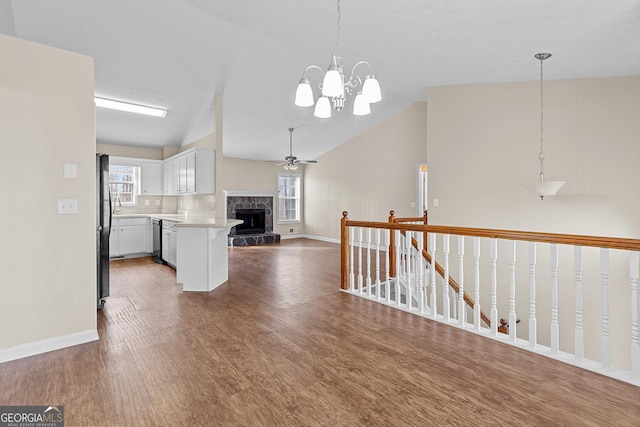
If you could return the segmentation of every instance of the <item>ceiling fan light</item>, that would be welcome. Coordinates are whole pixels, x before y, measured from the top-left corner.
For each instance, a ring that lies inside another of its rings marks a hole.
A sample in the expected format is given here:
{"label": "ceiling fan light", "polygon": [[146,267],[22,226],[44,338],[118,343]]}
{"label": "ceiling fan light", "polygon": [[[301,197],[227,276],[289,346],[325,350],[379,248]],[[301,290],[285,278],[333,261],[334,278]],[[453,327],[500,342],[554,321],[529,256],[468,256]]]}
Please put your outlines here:
{"label": "ceiling fan light", "polygon": [[331,118],[331,107],[330,103],[329,98],[325,96],[321,96],[316,103],[314,112],[314,116],[320,118]]}
{"label": "ceiling fan light", "polygon": [[358,116],[362,116],[367,115],[371,113],[370,105],[368,101],[364,95],[359,91],[354,101],[353,114]]}
{"label": "ceiling fan light", "polygon": [[369,103],[375,103],[381,101],[382,99],[380,86],[374,74],[371,74],[367,76],[363,85],[362,94],[365,96]]}
{"label": "ceiling fan light", "polygon": [[302,107],[308,107],[314,105],[313,92],[309,80],[302,78],[297,88],[295,98],[295,105]]}

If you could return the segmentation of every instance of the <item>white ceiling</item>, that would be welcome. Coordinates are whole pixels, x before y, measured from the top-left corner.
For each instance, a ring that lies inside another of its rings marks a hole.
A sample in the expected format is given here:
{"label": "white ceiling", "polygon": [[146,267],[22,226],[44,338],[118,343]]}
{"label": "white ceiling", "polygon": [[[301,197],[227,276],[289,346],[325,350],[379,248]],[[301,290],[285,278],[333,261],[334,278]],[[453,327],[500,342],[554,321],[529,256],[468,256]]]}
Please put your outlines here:
{"label": "white ceiling", "polygon": [[[97,137],[100,142],[151,147],[187,144],[213,132],[213,99],[216,92],[224,94],[224,156],[262,160],[279,160],[288,154],[289,127],[294,127],[294,154],[303,159],[313,159],[427,96],[428,86],[539,80],[539,62],[532,56],[540,51],[554,54],[545,64],[545,80],[640,75],[640,0],[392,0],[342,0],[341,47],[346,73],[359,59],[371,62],[383,90],[383,101],[372,106],[372,115],[357,118],[350,113],[350,105],[330,119],[315,119],[311,108],[304,109],[293,105],[295,89],[305,67],[313,63],[325,69],[336,48],[337,9],[335,0],[0,0],[0,32],[95,57],[95,95],[167,108],[169,112],[165,120],[99,109],[97,113]],[[318,84],[319,74],[308,74],[313,84]]]}

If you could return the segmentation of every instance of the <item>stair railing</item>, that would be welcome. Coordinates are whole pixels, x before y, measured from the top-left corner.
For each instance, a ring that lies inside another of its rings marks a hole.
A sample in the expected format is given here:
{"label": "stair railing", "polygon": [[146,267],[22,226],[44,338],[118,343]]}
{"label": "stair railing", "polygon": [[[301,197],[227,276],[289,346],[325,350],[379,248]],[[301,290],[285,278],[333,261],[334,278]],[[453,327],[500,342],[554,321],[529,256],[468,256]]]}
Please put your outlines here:
{"label": "stair railing", "polygon": [[[341,287],[343,291],[495,339],[640,386],[640,323],[639,318],[640,240],[633,239],[506,230],[452,227],[405,223],[401,219],[389,222],[352,221],[344,211],[341,223]],[[474,293],[474,315],[471,322],[465,314],[464,271],[472,278]],[[449,296],[450,260],[457,254],[459,292]],[[498,333],[498,298],[508,315],[508,334]],[[486,322],[479,314],[481,293],[490,300],[490,321]],[[428,268],[428,274],[420,274],[426,267],[424,252],[441,268]],[[523,252],[525,268],[517,269],[516,252]],[[528,307],[528,316],[522,316],[522,326],[518,324],[518,308]],[[473,264],[465,269],[464,259],[473,258]],[[465,242],[470,242],[472,250],[465,253]],[[436,282],[436,269],[443,279]],[[616,302],[615,310],[611,310],[611,300]],[[524,300],[519,306],[516,296]],[[395,257],[387,256],[395,249]],[[546,299],[540,300],[541,290]],[[588,298],[585,305],[585,290]]]}

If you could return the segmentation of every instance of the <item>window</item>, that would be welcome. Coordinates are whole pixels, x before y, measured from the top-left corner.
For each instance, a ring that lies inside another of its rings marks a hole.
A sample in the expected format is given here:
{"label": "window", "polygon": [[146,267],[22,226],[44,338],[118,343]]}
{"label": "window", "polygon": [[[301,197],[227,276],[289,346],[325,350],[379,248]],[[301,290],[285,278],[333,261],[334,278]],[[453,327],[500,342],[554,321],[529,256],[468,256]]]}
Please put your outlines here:
{"label": "window", "polygon": [[300,206],[301,198],[301,177],[299,174],[281,173],[278,176],[278,218],[279,222],[299,222],[301,218]]}
{"label": "window", "polygon": [[128,166],[111,164],[109,167],[109,184],[112,201],[115,204],[118,200],[122,206],[137,204],[137,198],[139,182],[140,168],[135,166]]}

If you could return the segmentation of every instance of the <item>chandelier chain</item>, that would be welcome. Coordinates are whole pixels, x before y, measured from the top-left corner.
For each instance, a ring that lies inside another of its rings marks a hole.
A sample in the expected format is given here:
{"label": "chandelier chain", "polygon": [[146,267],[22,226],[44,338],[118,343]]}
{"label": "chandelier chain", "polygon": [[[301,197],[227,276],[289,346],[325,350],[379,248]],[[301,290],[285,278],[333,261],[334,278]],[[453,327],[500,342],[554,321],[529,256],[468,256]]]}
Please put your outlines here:
{"label": "chandelier chain", "polygon": [[340,27],[341,19],[341,15],[340,0],[338,0],[337,3],[337,10],[338,14],[337,21],[337,39],[336,43],[337,51],[337,56],[341,56],[341,48],[340,41],[341,25]]}
{"label": "chandelier chain", "polygon": [[540,150],[539,154],[540,164],[540,174],[542,178],[544,175],[544,168],[543,164],[545,156],[543,149],[543,134],[544,130],[543,126],[544,116],[544,106],[543,77],[543,62],[545,58],[541,56],[540,61],[540,122]]}

